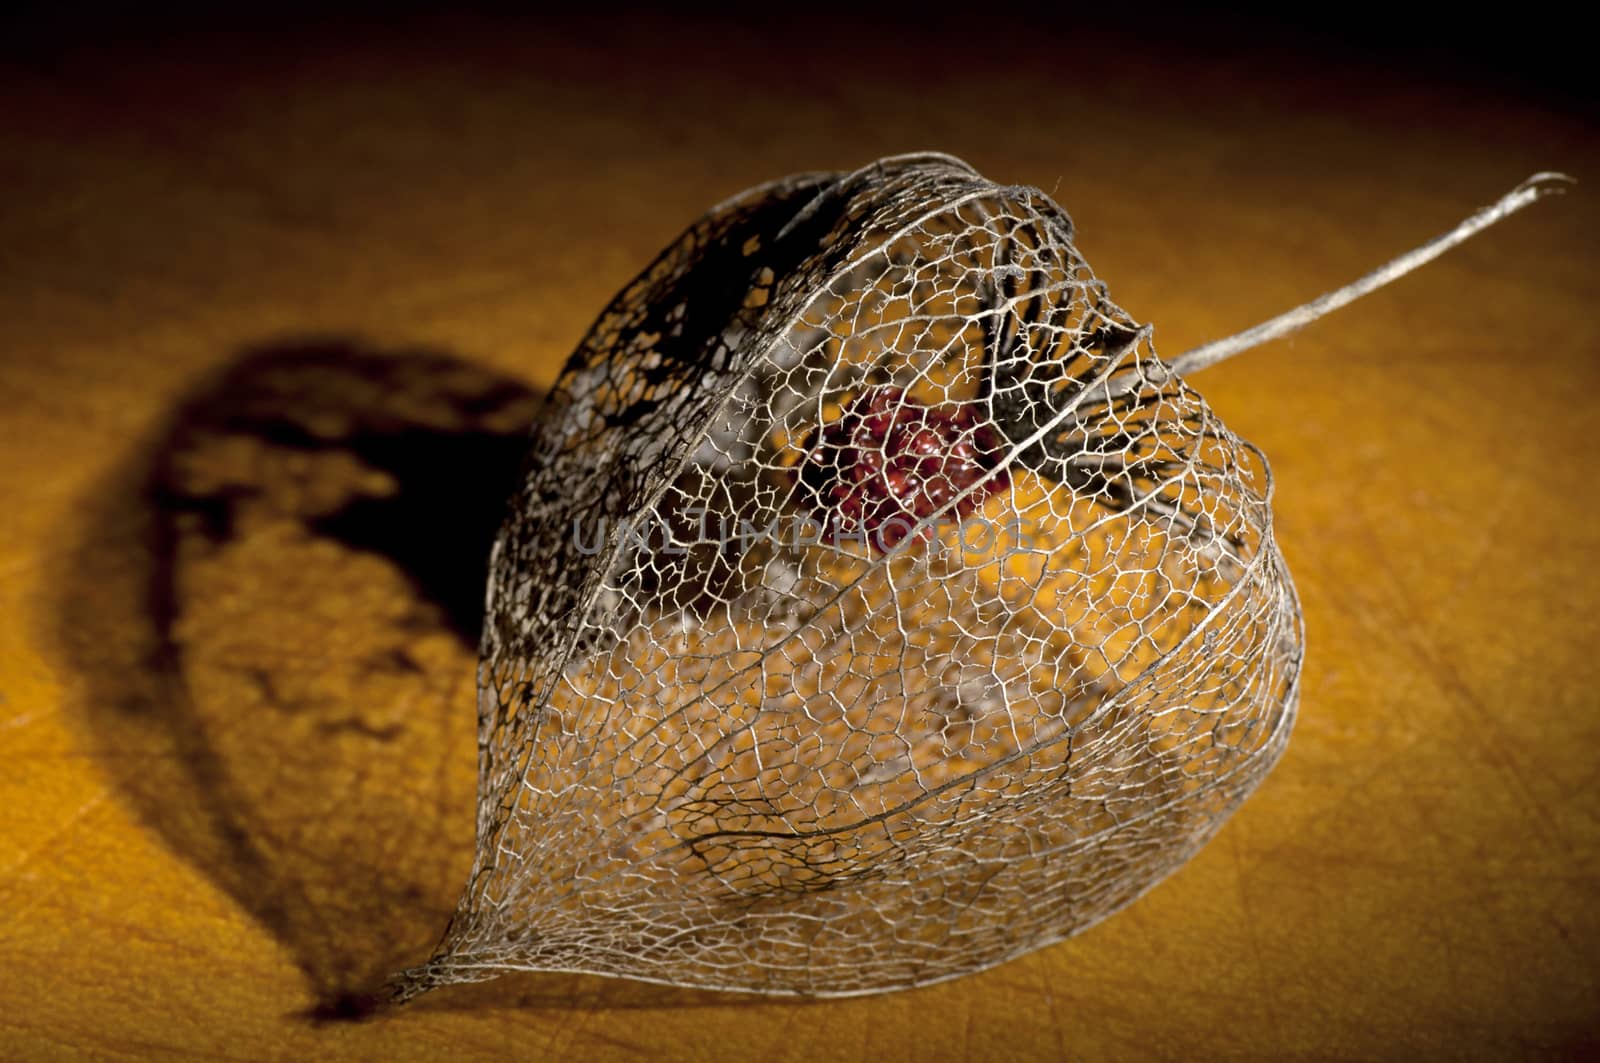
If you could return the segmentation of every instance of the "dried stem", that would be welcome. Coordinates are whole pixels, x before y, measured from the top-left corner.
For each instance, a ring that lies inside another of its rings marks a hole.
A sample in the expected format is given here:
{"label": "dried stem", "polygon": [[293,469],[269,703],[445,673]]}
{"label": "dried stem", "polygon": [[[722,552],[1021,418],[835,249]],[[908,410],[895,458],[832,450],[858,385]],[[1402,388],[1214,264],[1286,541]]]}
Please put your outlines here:
{"label": "dried stem", "polygon": [[1189,350],[1170,362],[1172,370],[1184,375],[1212,366],[1244,351],[1292,333],[1327,314],[1356,300],[1422,266],[1485,229],[1544,197],[1562,192],[1564,183],[1575,183],[1575,179],[1561,173],[1541,172],[1531,176],[1494,204],[1479,211],[1445,234],[1396,258],[1354,282],[1235,335]]}

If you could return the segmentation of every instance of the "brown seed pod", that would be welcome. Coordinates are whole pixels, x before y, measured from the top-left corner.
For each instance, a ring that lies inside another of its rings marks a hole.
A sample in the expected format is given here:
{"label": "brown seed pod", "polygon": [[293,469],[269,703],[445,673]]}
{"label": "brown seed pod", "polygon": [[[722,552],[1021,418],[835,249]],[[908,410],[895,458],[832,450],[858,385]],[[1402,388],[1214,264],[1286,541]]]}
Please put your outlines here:
{"label": "brown seed pod", "polygon": [[1078,253],[1070,218],[1038,189],[995,185],[948,155],[887,158],[855,173],[798,176],[744,193],[702,217],[612,302],[566,365],[535,431],[524,478],[493,554],[480,672],[480,801],[476,866],[435,958],[396,979],[396,997],[516,969],[586,971],[690,986],[838,996],[912,986],[980,970],[1075,933],[1129,903],[1190,857],[1264,777],[1283,749],[1294,717],[1302,649],[1301,613],[1272,529],[1268,466],[1185,382],[1184,373],[1287,331],[1401,273],[1538,196],[1534,183],[1448,236],[1353,286],[1225,343],[1164,363]]}

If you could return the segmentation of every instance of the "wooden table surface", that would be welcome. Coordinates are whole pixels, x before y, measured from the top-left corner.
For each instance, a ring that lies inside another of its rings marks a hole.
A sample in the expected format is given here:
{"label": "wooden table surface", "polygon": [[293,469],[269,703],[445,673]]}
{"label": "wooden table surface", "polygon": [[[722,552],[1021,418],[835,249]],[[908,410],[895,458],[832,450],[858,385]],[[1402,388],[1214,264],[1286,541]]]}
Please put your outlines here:
{"label": "wooden table surface", "polygon": [[343,994],[427,953],[452,905],[472,848],[474,632],[484,550],[536,395],[610,295],[701,210],[745,186],[796,170],[853,166],[904,149],[950,150],[999,180],[1043,186],[1074,215],[1087,259],[1168,355],[1252,323],[1359,274],[1545,168],[1600,182],[1593,116],[1536,94],[1374,64],[1022,34],[1002,53],[955,33],[798,48],[825,25],[708,31],[650,23],[550,28],[444,20],[382,29],[61,49],[0,72],[0,1058],[771,1058],[1480,1057],[1575,1054],[1600,1047],[1600,845],[1595,443],[1600,437],[1595,184],[1522,214],[1423,272],[1301,333],[1195,379],[1218,413],[1273,460],[1279,535],[1305,604],[1309,639],[1299,726],[1278,769],[1206,850],[1146,898],[1089,933],[984,974],[923,990],[831,1003],[778,1003],[575,977],[529,975],[436,995],[363,1023],[325,1021]]}

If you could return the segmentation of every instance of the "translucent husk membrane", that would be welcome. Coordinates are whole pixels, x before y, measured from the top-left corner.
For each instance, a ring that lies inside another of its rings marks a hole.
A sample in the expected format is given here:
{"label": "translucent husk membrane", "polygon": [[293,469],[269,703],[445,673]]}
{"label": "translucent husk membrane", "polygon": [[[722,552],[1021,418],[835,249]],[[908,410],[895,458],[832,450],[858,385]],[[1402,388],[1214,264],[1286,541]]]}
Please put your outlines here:
{"label": "translucent husk membrane", "polygon": [[[1294,718],[1303,645],[1301,611],[1271,528],[1271,478],[1261,453],[1228,430],[1118,305],[1076,250],[1071,219],[1038,189],[995,185],[947,155],[887,158],[855,173],[797,176],[741,194],[696,222],[606,308],[555,384],[492,559],[479,677],[480,785],[475,870],[434,958],[394,982],[395,998],[518,969],[592,972],[688,986],[825,996],[899,989],[977,971],[1072,935],[1129,903],[1196,853],[1282,754]],[[1198,367],[1233,352],[1185,355]]]}

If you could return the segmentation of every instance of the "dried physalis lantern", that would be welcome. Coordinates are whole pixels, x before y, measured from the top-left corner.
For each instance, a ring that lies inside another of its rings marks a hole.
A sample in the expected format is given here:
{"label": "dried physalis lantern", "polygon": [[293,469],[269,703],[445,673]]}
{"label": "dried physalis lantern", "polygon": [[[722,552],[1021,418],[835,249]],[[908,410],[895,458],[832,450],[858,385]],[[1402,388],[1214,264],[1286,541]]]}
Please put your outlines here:
{"label": "dried physalis lantern", "polygon": [[395,979],[395,998],[518,969],[592,972],[681,985],[824,996],[902,988],[974,972],[1071,935],[1126,905],[1188,859],[1266,775],[1284,747],[1294,715],[1302,650],[1301,612],[1271,528],[1269,471],[1259,451],[1230,432],[1184,379],[1189,372],[1288,331],[1416,266],[1548,191],[1554,175],[1540,175],[1452,232],[1353,285],[1241,335],[1165,363],[1079,255],[1069,217],[1039,190],[995,185],[948,155],[887,158],[855,173],[798,176],[742,194],[700,219],[608,306],[565,368],[534,433],[524,479],[493,552],[480,671],[480,803],[475,870],[434,958]]}

